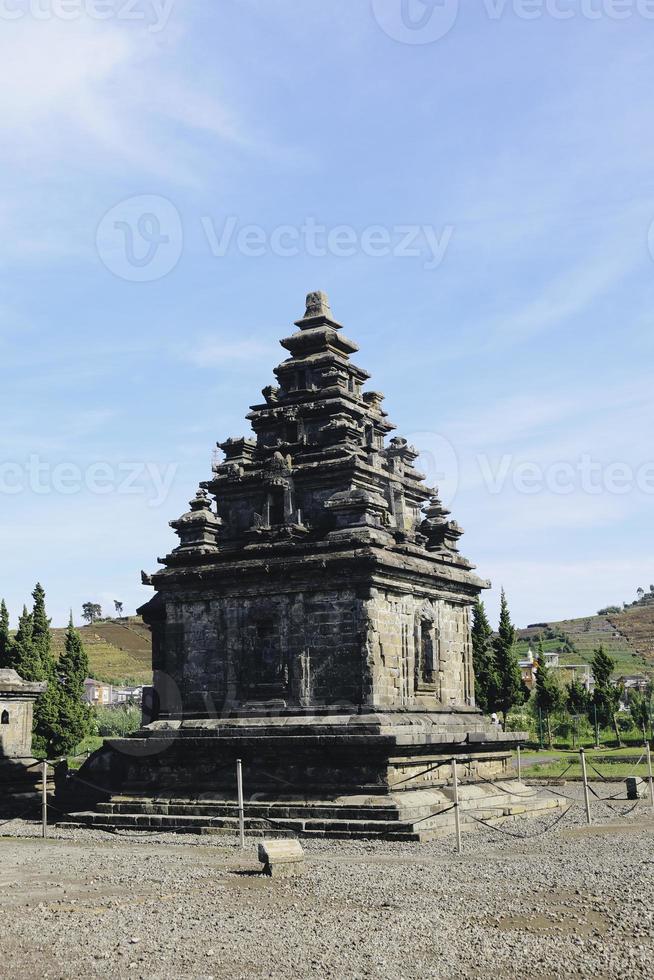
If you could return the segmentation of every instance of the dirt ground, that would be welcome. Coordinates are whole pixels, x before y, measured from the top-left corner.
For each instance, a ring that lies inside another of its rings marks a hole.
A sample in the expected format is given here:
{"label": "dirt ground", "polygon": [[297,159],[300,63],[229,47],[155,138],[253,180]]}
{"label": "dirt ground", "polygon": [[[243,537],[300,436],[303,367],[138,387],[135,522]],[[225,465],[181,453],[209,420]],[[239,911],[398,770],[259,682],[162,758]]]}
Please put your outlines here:
{"label": "dirt ground", "polygon": [[510,825],[510,834],[487,830],[464,836],[464,855],[456,855],[451,837],[427,844],[321,841],[307,844],[306,872],[297,878],[271,879],[261,876],[254,839],[244,851],[220,838],[115,836],[92,831],[61,831],[52,839],[40,840],[37,826],[22,825],[11,832],[33,835],[0,838],[1,978],[151,978],[348,977],[413,978],[436,977],[651,977],[654,973],[654,821],[641,806],[629,815],[608,814],[604,823],[587,829],[580,810],[550,833],[541,834],[544,824],[533,821]]}

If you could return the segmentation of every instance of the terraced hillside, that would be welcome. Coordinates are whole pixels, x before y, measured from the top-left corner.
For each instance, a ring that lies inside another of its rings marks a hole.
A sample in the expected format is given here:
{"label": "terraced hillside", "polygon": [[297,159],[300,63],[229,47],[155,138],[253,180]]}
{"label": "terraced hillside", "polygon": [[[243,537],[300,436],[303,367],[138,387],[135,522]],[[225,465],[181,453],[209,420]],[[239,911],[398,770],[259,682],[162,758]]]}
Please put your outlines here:
{"label": "terraced hillside", "polygon": [[[90,674],[96,679],[115,684],[150,684],[152,679],[151,664],[151,638],[149,629],[139,617],[131,617],[118,620],[105,621],[82,627],[80,631],[90,662]],[[53,649],[57,656],[62,652],[64,643],[65,629],[53,629]]]}
{"label": "terraced hillside", "polygon": [[[597,615],[575,619],[538,624],[518,631],[518,653],[523,656],[530,644],[535,653],[540,636],[545,650],[559,652],[560,664],[589,664],[596,648],[601,644],[606,652],[616,660],[616,675],[644,673],[654,675],[654,616],[647,622],[641,617],[633,617],[631,609],[622,614],[608,617]],[[649,660],[644,659],[647,649],[651,651]]]}
{"label": "terraced hillside", "polygon": [[631,607],[619,614],[610,614],[610,620],[613,626],[627,639],[629,643],[650,665],[654,670],[654,603],[650,602],[645,605],[638,605]]}

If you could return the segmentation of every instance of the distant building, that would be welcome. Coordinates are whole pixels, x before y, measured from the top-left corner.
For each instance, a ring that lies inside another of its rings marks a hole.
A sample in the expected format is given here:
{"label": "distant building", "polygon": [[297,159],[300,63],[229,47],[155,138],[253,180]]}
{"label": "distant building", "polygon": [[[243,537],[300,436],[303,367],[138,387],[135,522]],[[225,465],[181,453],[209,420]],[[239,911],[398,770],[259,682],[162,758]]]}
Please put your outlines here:
{"label": "distant building", "polygon": [[141,704],[143,691],[142,687],[138,687],[126,686],[128,687],[113,688],[112,695],[112,704],[119,705],[129,703]]}
{"label": "distant building", "polygon": [[91,678],[86,678],[84,682],[84,700],[91,705],[98,705],[105,706],[111,704],[112,696],[112,686]]}
{"label": "distant building", "polygon": [[[519,664],[523,683],[531,690],[535,687],[536,680],[537,664],[538,658],[530,646],[525,657],[519,660]],[[544,653],[545,667],[559,667],[559,655],[558,651],[549,651]]]}
{"label": "distant building", "polygon": [[536,684],[536,672],[537,666],[535,657],[533,651],[529,648],[526,656],[518,661],[521,672],[522,681],[531,691]]}
{"label": "distant building", "polygon": [[98,681],[92,678],[87,678],[84,683],[84,702],[96,706],[105,706],[109,707],[123,705],[129,703],[141,704],[143,688],[139,686],[116,686]]}
{"label": "distant building", "polygon": [[636,692],[645,693],[650,682],[650,678],[643,674],[637,674],[633,675],[623,675],[615,681],[615,685],[624,687],[626,692]]}
{"label": "distant building", "polygon": [[565,679],[566,684],[576,681],[581,682],[588,692],[593,692],[595,683],[590,664],[558,664],[552,666],[557,670],[568,673],[570,677]]}

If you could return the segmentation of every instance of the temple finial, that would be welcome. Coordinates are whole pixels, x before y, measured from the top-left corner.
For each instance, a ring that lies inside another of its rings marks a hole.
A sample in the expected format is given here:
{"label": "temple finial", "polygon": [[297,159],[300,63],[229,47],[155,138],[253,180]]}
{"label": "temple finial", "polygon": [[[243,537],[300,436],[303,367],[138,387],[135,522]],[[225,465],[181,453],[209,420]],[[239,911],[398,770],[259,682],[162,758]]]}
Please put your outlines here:
{"label": "temple finial", "polygon": [[306,300],[306,311],[303,318],[308,318],[322,316],[332,320],[333,316],[327,294],[321,291],[315,291],[308,294]]}

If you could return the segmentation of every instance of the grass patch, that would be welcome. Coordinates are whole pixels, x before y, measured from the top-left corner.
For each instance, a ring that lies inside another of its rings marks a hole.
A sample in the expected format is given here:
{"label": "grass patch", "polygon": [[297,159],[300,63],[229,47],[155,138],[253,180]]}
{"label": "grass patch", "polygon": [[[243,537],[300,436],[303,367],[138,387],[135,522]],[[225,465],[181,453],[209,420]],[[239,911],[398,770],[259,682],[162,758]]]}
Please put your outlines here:
{"label": "grass patch", "polygon": [[[608,779],[624,779],[634,775],[644,777],[648,777],[648,769],[645,760],[638,765],[633,762],[593,763],[601,775]],[[561,777],[567,763],[564,759],[554,763],[531,766],[523,771],[523,778],[550,778],[555,779]],[[575,778],[582,779],[582,772],[580,763],[576,762],[565,773],[562,778],[566,779]],[[601,776],[587,765],[587,773],[589,781],[596,782],[601,780]]]}
{"label": "grass patch", "polygon": [[72,770],[76,770],[80,768],[88,755],[101,748],[104,741],[103,737],[96,735],[91,735],[84,738],[75,749],[74,753],[68,757],[68,767]]}
{"label": "grass patch", "polygon": [[[150,631],[140,618],[132,617],[121,621],[98,622],[81,628],[80,632],[89,660],[89,671],[91,676],[98,680],[118,686],[123,685],[135,686],[151,684],[152,680]],[[64,650],[65,629],[52,629],[53,651],[58,658]]]}

